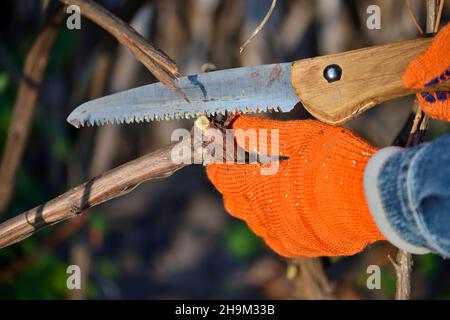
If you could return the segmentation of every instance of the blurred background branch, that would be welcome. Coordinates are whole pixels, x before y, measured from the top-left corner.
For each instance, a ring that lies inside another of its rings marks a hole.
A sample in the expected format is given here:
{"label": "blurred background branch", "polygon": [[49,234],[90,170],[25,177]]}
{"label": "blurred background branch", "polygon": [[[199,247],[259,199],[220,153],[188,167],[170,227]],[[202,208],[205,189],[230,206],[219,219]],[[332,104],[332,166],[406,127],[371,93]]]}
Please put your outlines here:
{"label": "blurred background branch", "polygon": [[50,52],[58,31],[58,25],[62,22],[65,15],[63,11],[59,9],[55,12],[51,12],[48,22],[36,40],[28,53],[26,58],[22,77],[14,106],[7,138],[0,169],[0,216],[7,208],[14,191],[16,173],[21,163],[24,150],[27,144],[30,129],[34,111],[38,96],[39,89],[49,58]]}
{"label": "blurred background branch", "polygon": [[240,49],[239,50],[241,54],[250,43],[255,36],[261,31],[269,19],[272,13],[276,6],[277,0],[272,0],[272,3],[269,9],[269,10],[261,22],[253,32],[249,38],[241,45]]}
{"label": "blurred background branch", "polygon": [[171,89],[179,93],[182,97],[186,98],[185,94],[176,86],[174,80],[179,76],[177,64],[167,55],[161,50],[150,43],[138,33],[133,28],[105,9],[94,2],[89,0],[59,0],[67,5],[75,5],[79,7],[82,14],[106,30],[112,35],[124,46],[161,82]]}

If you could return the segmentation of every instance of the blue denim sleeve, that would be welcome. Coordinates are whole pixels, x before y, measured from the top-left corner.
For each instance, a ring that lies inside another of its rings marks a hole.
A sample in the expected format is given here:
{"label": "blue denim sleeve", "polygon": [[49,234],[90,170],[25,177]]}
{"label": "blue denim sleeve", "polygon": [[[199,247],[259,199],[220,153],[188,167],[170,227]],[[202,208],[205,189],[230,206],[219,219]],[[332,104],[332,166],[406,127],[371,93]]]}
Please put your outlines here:
{"label": "blue denim sleeve", "polygon": [[425,253],[430,251],[450,258],[450,132],[430,143],[425,143],[408,149],[394,148],[387,148],[380,150],[368,164],[365,174],[365,191],[370,210],[381,231],[389,241],[401,248],[414,253]]}

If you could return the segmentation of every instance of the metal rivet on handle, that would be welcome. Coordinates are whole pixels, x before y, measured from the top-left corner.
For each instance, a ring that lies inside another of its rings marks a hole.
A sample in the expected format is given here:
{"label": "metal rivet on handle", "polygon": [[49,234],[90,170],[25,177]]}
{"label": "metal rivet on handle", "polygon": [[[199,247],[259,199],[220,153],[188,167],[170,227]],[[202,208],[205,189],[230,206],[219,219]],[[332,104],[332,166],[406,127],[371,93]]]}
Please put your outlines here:
{"label": "metal rivet on handle", "polygon": [[339,65],[335,64],[330,64],[332,65],[328,65],[324,70],[323,75],[326,80],[330,83],[333,82],[338,81],[341,79],[342,73],[342,69]]}

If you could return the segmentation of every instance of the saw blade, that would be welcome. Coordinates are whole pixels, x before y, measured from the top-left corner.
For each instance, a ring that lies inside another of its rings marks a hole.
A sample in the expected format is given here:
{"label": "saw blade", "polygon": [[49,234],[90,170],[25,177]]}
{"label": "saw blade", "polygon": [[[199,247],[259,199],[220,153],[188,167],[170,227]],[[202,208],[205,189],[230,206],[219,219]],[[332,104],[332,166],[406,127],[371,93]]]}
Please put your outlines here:
{"label": "saw blade", "polygon": [[230,69],[193,75],[181,78],[175,83],[186,94],[188,101],[160,83],[146,85],[89,101],[79,106],[68,116],[67,121],[77,128],[86,125],[122,124],[127,123],[188,118],[193,118],[202,115],[230,112],[248,113],[255,112],[278,111],[286,112],[291,110],[299,100],[291,86],[291,63],[263,65]]}

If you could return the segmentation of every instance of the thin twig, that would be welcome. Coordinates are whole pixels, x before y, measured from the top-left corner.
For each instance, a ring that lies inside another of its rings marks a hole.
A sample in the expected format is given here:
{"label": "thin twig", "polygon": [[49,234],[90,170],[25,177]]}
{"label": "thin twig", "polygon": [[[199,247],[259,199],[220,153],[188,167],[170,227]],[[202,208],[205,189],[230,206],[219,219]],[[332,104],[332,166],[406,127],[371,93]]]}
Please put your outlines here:
{"label": "thin twig", "polygon": [[240,52],[241,54],[244,50],[252,40],[263,28],[269,19],[272,14],[272,13],[276,6],[277,0],[272,0],[272,2],[271,6],[269,10],[261,22],[257,27],[252,34],[244,43],[240,48]]}
{"label": "thin twig", "polygon": [[297,273],[293,279],[296,285],[295,285],[293,294],[295,298],[299,299],[316,300],[326,300],[335,299],[334,287],[330,282],[324,270],[322,262],[320,258],[297,258],[290,261],[290,267],[294,267],[297,268]]}
{"label": "thin twig", "polygon": [[123,21],[101,6],[90,0],[59,0],[66,5],[77,5],[80,9],[81,14],[100,26],[112,35],[136,57],[158,80],[169,88],[174,91],[187,100],[185,93],[181,89],[176,86],[175,81],[179,76],[178,68],[175,62],[161,50],[150,43],[144,38],[134,29]]}
{"label": "thin twig", "polygon": [[417,131],[420,130],[420,124],[424,116],[424,114],[419,106],[417,110],[414,118],[412,127],[406,144],[405,147],[409,147],[413,145],[417,144],[414,140]]}
{"label": "thin twig", "polygon": [[406,5],[408,9],[408,11],[416,27],[421,35],[424,35],[424,32],[418,21],[416,16],[411,6],[410,1],[411,0],[405,0]]}
{"label": "thin twig", "polygon": [[59,10],[54,15],[35,41],[33,45],[27,54],[25,61],[23,75],[21,80],[14,106],[4,152],[0,169],[0,213],[4,212],[9,204],[13,194],[16,174],[21,161],[26,144],[27,144],[28,136],[36,103],[37,103],[39,87],[48,63],[50,52],[59,29],[56,27],[61,23],[65,15],[63,11]]}
{"label": "thin twig", "polygon": [[394,267],[396,274],[396,289],[395,300],[409,300],[411,293],[411,287],[410,282],[411,272],[413,261],[411,255],[405,251],[399,250],[397,253],[395,262],[389,254],[388,257]]}
{"label": "thin twig", "polygon": [[439,0],[426,0],[426,32],[427,34],[431,34],[435,32],[435,28],[437,24],[438,26],[437,19],[437,1]]}
{"label": "thin twig", "polygon": [[434,33],[437,33],[439,29],[441,19],[444,6],[445,2],[445,0],[440,0],[438,12],[437,14],[436,21],[434,28]]}

